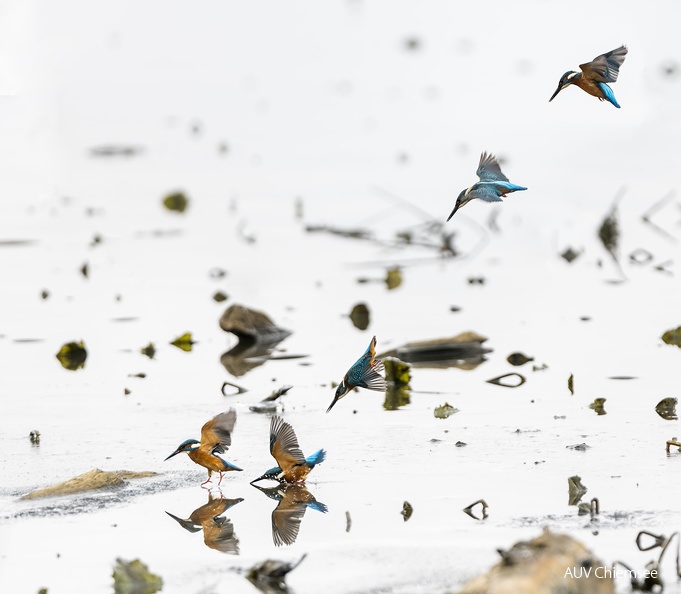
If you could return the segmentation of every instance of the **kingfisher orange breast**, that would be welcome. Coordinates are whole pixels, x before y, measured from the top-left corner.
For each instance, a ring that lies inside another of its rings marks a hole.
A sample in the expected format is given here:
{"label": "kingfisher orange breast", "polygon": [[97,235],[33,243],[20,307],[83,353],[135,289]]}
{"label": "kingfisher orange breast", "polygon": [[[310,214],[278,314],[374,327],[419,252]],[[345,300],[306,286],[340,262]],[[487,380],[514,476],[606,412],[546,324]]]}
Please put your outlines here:
{"label": "kingfisher orange breast", "polygon": [[188,456],[196,463],[212,471],[219,472],[224,472],[228,469],[220,458],[216,456],[199,449],[188,452]]}

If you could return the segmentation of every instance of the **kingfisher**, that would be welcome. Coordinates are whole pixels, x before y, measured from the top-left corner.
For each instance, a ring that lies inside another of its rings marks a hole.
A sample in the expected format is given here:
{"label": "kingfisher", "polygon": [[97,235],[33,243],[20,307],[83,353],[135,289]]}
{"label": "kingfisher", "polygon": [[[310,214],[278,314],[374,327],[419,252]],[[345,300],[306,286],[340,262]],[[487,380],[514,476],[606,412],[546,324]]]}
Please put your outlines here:
{"label": "kingfisher", "polygon": [[464,190],[458,195],[455,205],[447,220],[448,222],[456,212],[460,208],[472,200],[477,198],[487,202],[502,202],[501,197],[505,197],[509,193],[526,190],[527,188],[510,183],[508,179],[501,171],[499,163],[497,159],[494,155],[483,152],[481,155],[479,164],[476,173],[480,180],[479,182]]}
{"label": "kingfisher", "polygon": [[223,473],[230,471],[242,471],[242,469],[216,455],[226,451],[231,444],[231,433],[233,432],[236,420],[236,412],[233,408],[225,412],[219,414],[204,424],[201,430],[201,440],[188,439],[181,443],[175,451],[164,460],[167,460],[180,453],[187,453],[192,461],[206,468],[208,472],[208,479],[202,483],[202,486],[211,481],[212,472],[217,472],[221,475],[217,484],[221,483]]}
{"label": "kingfisher", "polygon": [[374,336],[365,352],[351,367],[347,372],[337,387],[334,398],[326,412],[328,413],[338,401],[356,387],[360,387],[377,391],[385,391],[387,386],[384,377],[380,374],[385,370],[382,361],[376,359],[376,337]]}
{"label": "kingfisher", "polygon": [[310,472],[317,464],[321,464],[326,458],[326,451],[321,449],[306,458],[301,451],[296,435],[291,425],[278,416],[273,416],[270,425],[270,452],[279,465],[270,469],[254,480],[250,484],[266,479],[270,479],[288,483],[303,483]]}
{"label": "kingfisher", "polygon": [[234,527],[231,520],[222,516],[228,509],[241,502],[244,498],[230,499],[215,497],[209,492],[208,502],[193,511],[187,520],[183,519],[168,512],[165,512],[186,530],[193,533],[203,530],[204,542],[208,547],[224,553],[239,554],[238,539],[234,532]]}
{"label": "kingfisher", "polygon": [[598,56],[592,61],[579,66],[582,72],[567,71],[560,79],[557,89],[551,97],[549,102],[553,100],[559,92],[573,83],[589,94],[596,97],[601,101],[607,100],[617,108],[620,108],[612,90],[607,83],[613,83],[617,81],[620,67],[623,63],[628,51],[627,47],[623,45],[618,48]]}
{"label": "kingfisher", "polygon": [[294,543],[298,535],[302,520],[308,507],[323,513],[328,513],[328,507],[315,499],[314,495],[303,485],[297,484],[281,484],[272,488],[264,488],[257,485],[252,485],[267,496],[279,502],[277,506],[273,511],[271,519],[272,529],[272,536],[275,546],[290,545]]}

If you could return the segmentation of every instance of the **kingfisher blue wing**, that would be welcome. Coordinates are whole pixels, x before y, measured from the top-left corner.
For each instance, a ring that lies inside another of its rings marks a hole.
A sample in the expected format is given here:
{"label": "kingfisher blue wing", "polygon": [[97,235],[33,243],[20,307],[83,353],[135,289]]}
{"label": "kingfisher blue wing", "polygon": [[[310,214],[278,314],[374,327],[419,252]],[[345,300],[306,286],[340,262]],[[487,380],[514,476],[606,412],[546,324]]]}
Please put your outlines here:
{"label": "kingfisher blue wing", "polygon": [[502,173],[497,158],[493,155],[482,152],[478,168],[476,174],[482,182],[497,181],[509,181],[507,177]]}
{"label": "kingfisher blue wing", "polygon": [[387,389],[385,381],[381,374],[384,370],[383,362],[376,360],[376,353],[375,349],[376,343],[376,337],[374,336],[364,354],[350,369],[346,375],[347,379],[346,383],[351,386],[362,387],[368,389],[380,391]]}
{"label": "kingfisher blue wing", "polygon": [[620,47],[598,56],[592,62],[579,65],[582,71],[584,76],[600,83],[611,83],[617,81],[620,66],[622,65],[629,50],[624,45]]}
{"label": "kingfisher blue wing", "polygon": [[231,433],[233,432],[236,420],[236,412],[233,408],[227,411],[219,414],[204,424],[201,430],[200,448],[199,449],[213,453],[223,453],[228,449],[231,444]]}
{"label": "kingfisher blue wing", "polygon": [[502,193],[494,183],[478,183],[469,194],[471,199],[476,198],[488,202],[500,202],[502,201],[501,197]]}
{"label": "kingfisher blue wing", "polygon": [[291,425],[284,421],[281,417],[273,416],[271,420],[270,433],[270,452],[284,472],[288,473],[292,467],[305,464],[305,458],[298,443],[296,435]]}

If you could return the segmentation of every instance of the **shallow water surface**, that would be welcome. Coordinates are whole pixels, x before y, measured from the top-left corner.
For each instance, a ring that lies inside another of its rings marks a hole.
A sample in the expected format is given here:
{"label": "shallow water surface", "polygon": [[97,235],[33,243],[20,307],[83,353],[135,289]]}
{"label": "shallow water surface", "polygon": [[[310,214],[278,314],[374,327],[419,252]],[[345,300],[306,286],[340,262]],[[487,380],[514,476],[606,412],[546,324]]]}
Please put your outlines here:
{"label": "shallow water surface", "polygon": [[[680,453],[665,454],[665,441],[681,434],[678,421],[660,418],[654,407],[664,397],[679,397],[679,348],[663,344],[661,334],[679,325],[679,202],[672,165],[681,158],[677,140],[679,83],[665,78],[657,66],[678,54],[670,18],[661,23],[639,7],[592,7],[614,27],[607,35],[588,21],[580,41],[553,38],[561,18],[586,9],[569,2],[535,18],[554,25],[538,27],[496,2],[492,18],[516,27],[512,45],[488,35],[484,44],[471,37],[480,9],[439,2],[419,12],[384,2],[337,2],[324,8],[302,2],[266,3],[268,20],[252,5],[213,3],[202,13],[174,4],[140,8],[133,20],[122,5],[95,14],[85,2],[71,1],[85,28],[46,5],[23,16],[35,53],[21,71],[19,95],[6,97],[8,137],[1,150],[11,168],[2,183],[0,335],[3,452],[0,479],[0,583],[7,592],[111,592],[114,560],[139,558],[164,580],[163,592],[256,592],[243,573],[264,558],[294,561],[308,555],[286,580],[295,593],[448,593],[498,560],[496,551],[550,527],[580,539],[607,564],[619,559],[640,570],[657,552],[638,552],[634,541],[640,529],[668,535],[681,528]],[[326,415],[336,384],[376,334],[380,353],[412,341],[454,336],[468,330],[486,337],[489,351],[477,364],[413,366],[409,404],[387,411],[378,392],[351,392]],[[306,482],[310,507],[248,484],[274,464],[268,450],[269,417],[248,408],[286,383],[294,387],[278,401],[278,411],[293,425],[306,455],[324,447],[329,455]],[[227,459],[245,470],[226,474],[218,488],[200,488],[207,474],[183,455],[162,461],[214,415],[233,406],[239,415]],[[621,111],[571,89],[547,103],[561,72],[624,40],[631,48],[616,88]],[[222,365],[238,340],[217,325],[225,308],[235,303],[264,311],[292,334],[276,346],[273,356]],[[511,195],[500,206],[471,202],[442,228],[458,191],[473,182],[479,154],[485,148],[504,157],[504,173],[530,190]],[[120,489],[29,502],[19,496],[93,469],[155,470],[159,476],[130,482]],[[187,530],[178,522],[212,501],[239,499],[209,529]],[[568,477],[578,474],[602,510],[593,521],[568,504]],[[68,372],[54,357],[64,343],[83,340],[88,352],[85,368]],[[598,239],[598,229],[616,201],[620,236],[614,260]],[[474,96],[460,87],[494,62],[495,84]],[[180,188],[188,193],[190,206],[183,215],[163,210],[162,197]],[[365,332],[354,327],[348,313],[359,302],[367,303],[371,320]],[[489,505],[489,517],[476,521],[461,510],[482,497]],[[668,592],[681,592],[669,552],[662,568]],[[317,226],[368,231],[370,240],[306,229]],[[486,381],[514,371],[528,380],[515,389]],[[272,530],[288,505],[293,508],[286,539]],[[197,343],[186,353],[169,343],[187,331]],[[92,155],[92,147],[120,145],[144,149]],[[445,420],[435,418],[434,409],[446,402],[460,410]],[[388,291],[385,272],[400,267],[401,286]],[[518,368],[506,362],[518,350],[535,359]],[[220,388],[226,380],[248,391],[226,397]],[[595,398],[605,398],[605,416],[588,408]],[[404,40],[418,33],[421,49],[405,49]],[[139,351],[152,341],[157,351],[152,360]],[[559,255],[569,247],[579,255],[571,264]],[[456,254],[440,251],[445,231]],[[400,513],[406,500],[414,509],[407,522]],[[29,442],[31,430],[41,431],[40,445]],[[222,304],[211,299],[218,290],[229,296]],[[657,7],[678,16],[676,4]],[[168,18],[159,31],[157,10]],[[535,48],[558,47],[550,56]]]}

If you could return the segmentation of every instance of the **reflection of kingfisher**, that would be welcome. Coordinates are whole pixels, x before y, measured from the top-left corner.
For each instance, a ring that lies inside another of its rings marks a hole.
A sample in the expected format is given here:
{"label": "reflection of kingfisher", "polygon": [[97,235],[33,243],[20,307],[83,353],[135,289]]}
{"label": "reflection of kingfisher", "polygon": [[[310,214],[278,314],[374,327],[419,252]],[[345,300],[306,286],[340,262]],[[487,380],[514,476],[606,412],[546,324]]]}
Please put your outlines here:
{"label": "reflection of kingfisher", "polygon": [[250,482],[253,483],[265,479],[271,479],[289,483],[304,482],[307,476],[314,467],[324,461],[326,456],[325,450],[321,449],[306,459],[301,450],[296,435],[291,425],[278,416],[272,416],[270,430],[270,452],[279,465],[270,469],[262,475]]}
{"label": "reflection of kingfisher", "polygon": [[233,408],[220,414],[204,424],[201,430],[201,441],[190,439],[184,441],[178,447],[166,460],[180,453],[186,452],[192,461],[202,466],[208,470],[208,478],[202,485],[210,481],[212,472],[217,472],[221,475],[218,484],[222,481],[222,473],[229,471],[241,471],[242,469],[234,465],[217,455],[226,451],[231,444],[231,436],[236,420],[236,412]]}
{"label": "reflection of kingfisher", "polygon": [[376,342],[376,337],[374,336],[371,341],[369,346],[365,352],[352,366],[347,372],[338,386],[333,400],[326,412],[328,413],[338,401],[356,387],[360,387],[372,390],[381,391],[385,391],[386,387],[385,379],[381,375],[383,369],[383,364],[380,360],[376,361],[376,354],[375,350]]}
{"label": "reflection of kingfisher", "polygon": [[602,101],[607,100],[617,108],[620,108],[612,90],[607,83],[613,83],[617,81],[619,69],[626,57],[628,50],[624,45],[611,51],[596,57],[593,61],[580,65],[581,73],[573,71],[568,71],[561,77],[557,88],[549,101],[553,100],[560,91],[573,84]]}
{"label": "reflection of kingfisher", "polygon": [[297,537],[303,517],[308,507],[323,513],[328,512],[328,507],[315,499],[315,498],[304,485],[288,484],[270,488],[263,488],[253,484],[258,489],[270,498],[279,501],[277,506],[272,513],[272,535],[275,546],[290,545],[294,543]]}
{"label": "reflection of kingfisher", "polygon": [[447,220],[448,222],[456,212],[460,208],[472,200],[477,198],[487,202],[502,202],[501,197],[505,197],[509,193],[526,190],[527,188],[510,183],[508,179],[501,171],[499,163],[496,157],[483,151],[481,155],[479,164],[476,174],[481,180],[470,187],[460,192],[456,200],[455,205]]}
{"label": "reflection of kingfisher", "polygon": [[185,530],[194,533],[202,529],[206,546],[224,553],[239,554],[238,539],[234,533],[232,521],[221,516],[225,511],[244,500],[240,498],[234,499],[214,498],[210,492],[208,502],[193,511],[187,520],[178,517],[168,512],[165,512],[180,524]]}

